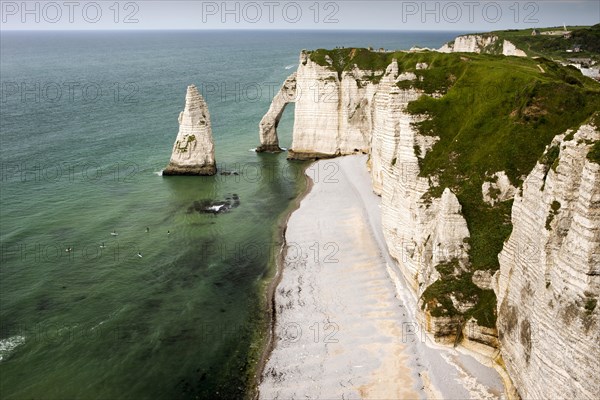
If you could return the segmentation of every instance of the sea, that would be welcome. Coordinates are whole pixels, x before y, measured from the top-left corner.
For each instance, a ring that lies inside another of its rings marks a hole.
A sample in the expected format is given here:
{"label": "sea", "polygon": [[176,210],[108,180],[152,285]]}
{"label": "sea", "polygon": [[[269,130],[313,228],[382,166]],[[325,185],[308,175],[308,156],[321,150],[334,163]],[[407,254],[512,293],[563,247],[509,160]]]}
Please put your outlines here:
{"label": "sea", "polygon": [[[302,162],[287,161],[286,154],[257,154],[258,126],[280,84],[296,69],[300,50],[342,46],[407,49],[415,45],[437,48],[460,32],[303,31],[4,31],[0,33],[0,78],[2,86],[0,108],[0,399],[156,399],[241,398],[253,395],[257,362],[262,354],[269,327],[267,288],[274,276],[283,220],[306,187]],[[178,115],[183,109],[187,85],[195,84],[206,99],[211,116],[217,163],[220,173],[211,177],[162,177],[160,171],[167,165],[178,128]],[[291,146],[294,106],[289,104],[278,127],[281,147]],[[204,213],[199,205],[216,201],[235,204],[225,213]]]}

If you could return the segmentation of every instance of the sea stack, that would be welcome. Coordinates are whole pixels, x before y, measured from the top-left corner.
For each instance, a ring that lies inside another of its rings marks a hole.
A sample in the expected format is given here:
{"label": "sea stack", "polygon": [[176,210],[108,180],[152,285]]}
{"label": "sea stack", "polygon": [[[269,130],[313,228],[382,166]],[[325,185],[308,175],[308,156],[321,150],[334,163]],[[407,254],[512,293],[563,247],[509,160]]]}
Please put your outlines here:
{"label": "sea stack", "polygon": [[216,169],[210,116],[206,102],[201,95],[195,85],[190,85],[187,89],[186,99],[184,111],[179,114],[179,131],[173,147],[172,153],[169,164],[163,171],[163,175],[215,175]]}

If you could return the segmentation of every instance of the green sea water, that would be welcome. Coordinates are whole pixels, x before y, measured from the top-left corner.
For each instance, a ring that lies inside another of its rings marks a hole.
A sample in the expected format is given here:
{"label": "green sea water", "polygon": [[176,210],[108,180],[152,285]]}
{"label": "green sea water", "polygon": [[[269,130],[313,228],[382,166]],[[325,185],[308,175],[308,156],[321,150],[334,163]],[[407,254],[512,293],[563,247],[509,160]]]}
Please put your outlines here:
{"label": "green sea water", "polygon": [[[0,399],[233,398],[247,394],[254,359],[261,354],[260,341],[266,334],[265,288],[274,271],[273,255],[279,250],[277,222],[304,188],[303,163],[287,162],[285,154],[256,154],[258,124],[279,84],[295,69],[301,48],[348,46],[407,48],[415,44],[434,47],[454,37],[457,33],[321,32],[37,32],[1,32],[0,72],[2,84],[0,123],[2,165],[0,223]],[[218,168],[240,174],[209,177],[161,177],[160,170],[167,164],[178,127],[177,118],[184,105],[186,85],[196,83],[210,107]],[[238,195],[241,205],[221,215],[198,213],[192,205],[197,201],[230,199]],[[279,126],[281,146],[290,146],[294,108],[290,106]]]}

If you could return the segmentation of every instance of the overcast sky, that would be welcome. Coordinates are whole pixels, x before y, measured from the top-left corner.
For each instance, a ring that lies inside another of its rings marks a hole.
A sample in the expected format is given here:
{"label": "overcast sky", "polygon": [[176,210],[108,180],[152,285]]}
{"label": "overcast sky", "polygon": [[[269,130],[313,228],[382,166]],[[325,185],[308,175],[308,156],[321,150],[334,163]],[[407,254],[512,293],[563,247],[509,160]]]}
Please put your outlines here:
{"label": "overcast sky", "polygon": [[600,0],[559,0],[525,1],[510,0],[482,1],[461,0],[453,1],[352,0],[322,1],[313,0],[203,1],[198,0],[178,1],[154,0],[119,1],[114,0],[78,1],[67,0],[49,1],[0,1],[2,15],[1,30],[123,29],[298,29],[373,30],[445,30],[469,32],[516,28],[524,28],[569,25],[592,25],[600,22]]}

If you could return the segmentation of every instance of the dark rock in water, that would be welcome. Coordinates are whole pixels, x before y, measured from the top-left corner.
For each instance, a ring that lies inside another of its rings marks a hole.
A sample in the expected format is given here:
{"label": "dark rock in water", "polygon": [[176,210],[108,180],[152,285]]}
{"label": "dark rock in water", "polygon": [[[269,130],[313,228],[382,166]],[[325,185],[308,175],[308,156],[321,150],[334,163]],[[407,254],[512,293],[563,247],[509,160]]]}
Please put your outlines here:
{"label": "dark rock in water", "polygon": [[52,308],[52,300],[46,297],[42,297],[37,303],[36,308],[37,311],[46,311]]}
{"label": "dark rock in water", "polygon": [[[189,214],[195,212],[203,214],[219,214],[224,213],[229,211],[233,208],[237,208],[240,204],[239,197],[236,193],[231,196],[229,196],[223,201],[219,200],[215,200],[205,199],[193,202],[191,206],[188,207],[187,212]],[[231,201],[233,198],[233,202]]]}
{"label": "dark rock in water", "polygon": [[228,176],[233,175],[237,176],[238,174],[239,176],[239,172],[235,171],[224,171],[220,172],[220,175]]}

